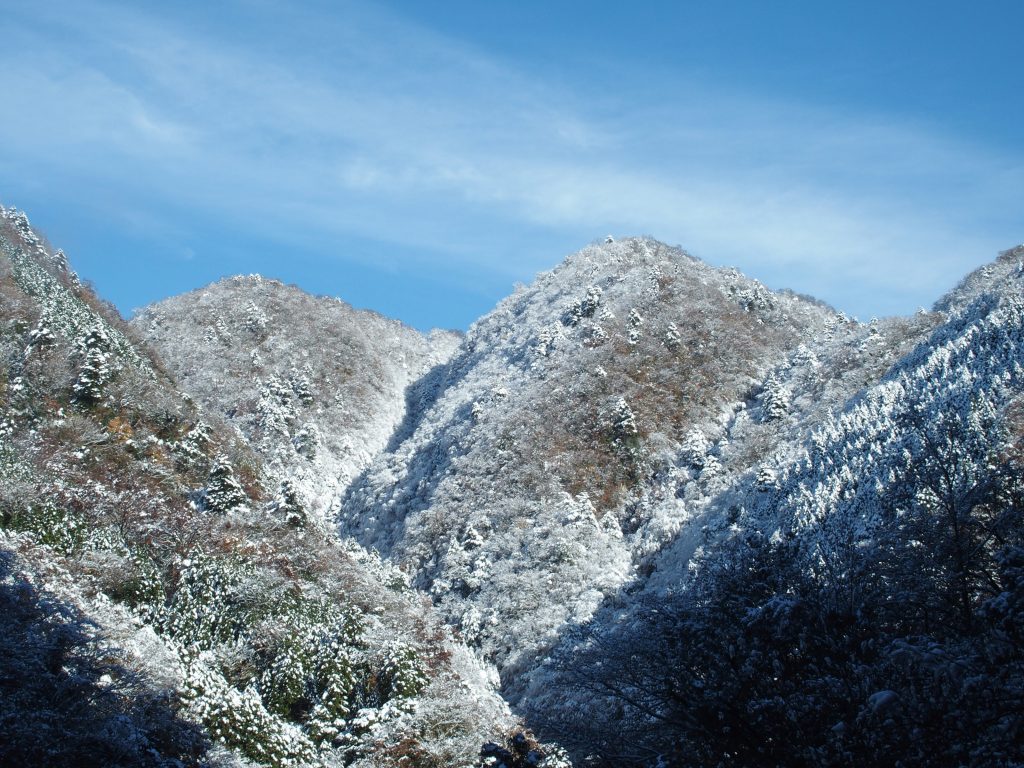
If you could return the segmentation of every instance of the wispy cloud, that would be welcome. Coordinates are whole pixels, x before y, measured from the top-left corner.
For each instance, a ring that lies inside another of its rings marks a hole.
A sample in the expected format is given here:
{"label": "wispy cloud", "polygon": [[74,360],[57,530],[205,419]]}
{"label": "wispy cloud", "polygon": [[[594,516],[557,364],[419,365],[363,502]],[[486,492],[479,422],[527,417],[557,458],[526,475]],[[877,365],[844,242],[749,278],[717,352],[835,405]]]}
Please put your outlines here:
{"label": "wispy cloud", "polygon": [[14,30],[0,56],[7,84],[0,147],[8,173],[43,174],[56,185],[104,184],[108,205],[172,218],[193,209],[281,241],[298,240],[326,255],[333,240],[355,235],[434,254],[448,266],[470,264],[521,280],[561,255],[538,250],[545,233],[581,243],[606,232],[647,233],[675,242],[716,263],[731,262],[772,284],[815,293],[857,313],[906,311],[935,297],[963,271],[1024,235],[1019,200],[1024,199],[1024,158],[993,153],[941,135],[929,127],[730,92],[692,79],[687,103],[637,104],[625,93],[592,102],[585,90],[556,89],[518,73],[480,51],[361,4],[338,6],[331,13],[268,3],[227,6],[240,20],[194,22],[162,10],[143,12],[101,2],[13,14]]}

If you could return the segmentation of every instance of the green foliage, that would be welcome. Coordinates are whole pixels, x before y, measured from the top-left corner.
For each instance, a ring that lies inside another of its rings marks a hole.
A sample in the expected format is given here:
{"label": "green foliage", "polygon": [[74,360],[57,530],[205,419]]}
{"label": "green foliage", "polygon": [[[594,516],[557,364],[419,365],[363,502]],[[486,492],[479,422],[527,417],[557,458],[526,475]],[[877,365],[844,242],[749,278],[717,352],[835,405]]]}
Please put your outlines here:
{"label": "green foliage", "polygon": [[157,618],[165,605],[166,593],[159,568],[147,554],[133,550],[128,557],[129,571],[126,577],[120,582],[116,591],[111,596],[132,607],[149,621]]}
{"label": "green foliage", "polygon": [[[314,743],[328,748],[358,726],[351,718],[355,712],[416,695],[426,684],[426,675],[413,649],[401,645],[390,646],[384,655],[369,654],[362,641],[362,623],[359,613],[289,591],[279,592],[258,587],[258,571],[241,559],[195,555],[182,570],[176,588],[159,622],[162,630],[193,651],[205,652],[206,668],[196,667],[191,695],[194,709],[217,739],[268,765],[283,765]],[[218,665],[218,654],[229,649],[231,655],[244,654],[244,675]]]}
{"label": "green foliage", "polygon": [[295,718],[299,716],[299,709],[308,702],[312,662],[311,654],[299,642],[289,642],[280,650],[261,676],[259,688],[264,702],[269,710],[284,717]]}
{"label": "green foliage", "polygon": [[427,684],[428,680],[424,666],[417,653],[416,649],[403,643],[397,642],[385,649],[380,670],[377,677],[377,687],[383,701],[413,697],[419,694]]}
{"label": "green foliage", "polygon": [[87,528],[84,516],[67,508],[51,502],[29,504],[23,507],[8,508],[0,512],[0,525],[13,530],[32,533],[39,543],[47,545],[63,555],[69,555],[79,550],[86,538]]}
{"label": "green foliage", "polygon": [[181,719],[166,696],[150,689],[125,663],[124,655],[111,648],[93,623],[76,608],[44,592],[17,570],[18,562],[9,552],[0,551],[0,616],[4,625],[0,635],[0,724],[0,765],[57,768],[84,766],[121,766],[128,768],[198,765],[208,745],[198,727]]}
{"label": "green foliage", "polygon": [[187,663],[185,693],[190,713],[205,726],[215,739],[262,765],[280,768],[311,764],[316,758],[316,748],[298,729],[282,722],[266,709],[257,691],[251,687],[242,692],[233,687],[209,664],[207,659],[201,657]]}
{"label": "green foliage", "polygon": [[234,475],[234,471],[226,456],[221,455],[217,459],[210,473],[205,492],[204,501],[206,509],[220,513],[227,513],[233,510],[247,505],[249,500],[241,486]]}
{"label": "green foliage", "polygon": [[343,612],[318,601],[299,600],[277,618],[277,622],[290,628],[290,632],[279,641],[270,653],[258,686],[268,709],[295,722],[302,722],[316,742],[330,742],[345,728],[356,701],[358,668],[353,659],[360,651],[361,625],[358,616],[350,612]]}
{"label": "green foliage", "polygon": [[182,563],[182,570],[174,592],[160,620],[160,628],[182,644],[204,650],[219,644],[233,641],[246,626],[246,614],[251,608],[242,589],[246,579],[252,575],[253,568],[239,559],[197,554]]}
{"label": "green foliage", "polygon": [[318,743],[332,743],[347,726],[347,719],[352,713],[352,700],[356,681],[348,650],[344,645],[333,640],[321,657],[323,665],[318,671],[318,676],[323,682],[319,696],[310,713],[306,723],[309,734]]}

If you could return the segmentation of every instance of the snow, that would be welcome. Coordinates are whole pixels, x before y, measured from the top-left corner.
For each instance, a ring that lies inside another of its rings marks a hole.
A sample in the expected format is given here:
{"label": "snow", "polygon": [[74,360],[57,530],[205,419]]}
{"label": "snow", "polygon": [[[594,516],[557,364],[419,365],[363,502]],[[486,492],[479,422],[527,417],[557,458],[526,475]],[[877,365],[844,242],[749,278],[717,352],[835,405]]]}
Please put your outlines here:
{"label": "snow", "polygon": [[[17,238],[4,238],[4,261],[29,310],[12,339],[0,423],[0,476],[5,500],[43,488],[52,498],[75,500],[35,520],[36,532],[3,535],[4,546],[28,557],[44,587],[89,614],[153,683],[184,691],[190,714],[240,751],[244,733],[264,731],[283,761],[311,762],[323,734],[344,739],[344,760],[369,766],[381,744],[395,745],[411,733],[454,732],[423,746],[437,762],[463,760],[515,722],[506,701],[541,724],[569,714],[582,723],[609,711],[603,698],[581,699],[559,666],[605,633],[643,626],[653,607],[712,583],[746,545],[785,548],[793,567],[819,577],[848,540],[863,549],[905,524],[910,510],[973,497],[1011,449],[1005,427],[1024,386],[1024,296],[1018,248],[969,276],[929,313],[859,323],[814,302],[711,267],[649,238],[608,239],[585,249],[514,293],[462,336],[438,331],[425,336],[398,323],[261,277],[233,278],[148,308],[132,322],[190,397],[159,373],[151,355],[82,299],[61,255],[49,253],[20,212],[0,211]],[[321,710],[302,727],[273,711],[272,696],[304,662],[295,650],[321,629],[266,625],[267,635],[219,637],[223,615],[206,608],[239,593],[256,602],[286,585],[304,599],[354,600],[362,628],[350,659],[381,665],[403,695]],[[178,580],[177,594],[146,614],[106,599],[103,584],[122,566],[145,570],[111,529],[92,530],[79,510],[122,510],[131,502],[132,524],[167,542],[168,509],[198,526],[238,559],[212,593],[185,594],[210,562],[201,550],[183,547],[166,558]],[[862,714],[825,727],[839,739],[877,715],[882,722],[905,705],[906,691],[886,681],[858,693]],[[228,678],[258,642],[294,641],[246,686]],[[177,426],[159,438],[143,423],[109,418],[137,395]],[[75,400],[42,406],[39,388],[55,354],[71,365],[61,385]],[[749,609],[745,620],[783,622],[800,607],[790,595],[775,593]],[[114,459],[162,480],[126,489]],[[908,549],[929,549],[927,531],[915,530],[902,540]],[[928,657],[924,642],[892,653]],[[990,610],[1012,610],[1005,594]],[[74,435],[69,444],[45,444],[64,434]],[[929,479],[945,465],[944,486]]]}

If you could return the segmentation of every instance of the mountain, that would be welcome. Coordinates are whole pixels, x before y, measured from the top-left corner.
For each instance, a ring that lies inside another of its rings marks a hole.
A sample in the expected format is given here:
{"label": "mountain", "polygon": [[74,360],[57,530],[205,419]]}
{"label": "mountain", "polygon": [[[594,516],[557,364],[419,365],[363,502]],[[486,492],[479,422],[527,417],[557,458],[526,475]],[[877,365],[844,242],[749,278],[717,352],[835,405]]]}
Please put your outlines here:
{"label": "mountain", "polygon": [[[85,288],[19,212],[4,211],[0,290],[3,296],[1,457],[4,599],[11,627],[3,678],[21,681],[1,718],[31,713],[18,744],[50,749],[58,701],[104,701],[68,713],[69,743],[140,744],[132,760],[273,764],[567,766],[560,743],[580,766],[1017,765],[1024,763],[1024,466],[1024,246],[1006,252],[914,317],[855,320],[819,302],[707,264],[650,238],[609,239],[589,246],[507,298],[462,335],[423,333],[262,277],[232,278],[148,308],[127,324]],[[62,648],[87,686],[75,691],[44,662],[53,647]]]}
{"label": "mountain", "polygon": [[[789,434],[796,434],[862,386],[877,379],[926,320],[856,324],[818,302],[784,292],[773,292],[733,270],[711,268],[677,249],[643,238],[593,245],[511,297],[471,328],[459,354],[418,386],[416,415],[349,490],[342,505],[342,531],[411,569],[415,586],[433,595],[446,618],[502,672],[506,693],[515,701],[526,677],[555,645],[566,627],[583,622],[632,580],[649,571],[657,553],[700,517],[719,487],[749,468]],[[803,360],[805,386],[794,386]]]}
{"label": "mountain", "polygon": [[280,480],[288,480],[306,508],[321,519],[328,516],[331,502],[386,444],[406,412],[405,392],[409,385],[449,358],[461,339],[457,333],[436,331],[426,336],[398,322],[372,312],[356,310],[335,298],[315,297],[274,280],[253,276],[231,278],[145,308],[131,323],[146,344],[155,349],[183,387],[206,411],[220,415],[260,454],[267,470]]}
{"label": "mountain", "polygon": [[[705,503],[703,514],[657,555],[650,574],[573,633],[567,633],[526,710],[568,744],[609,755],[672,754],[672,761],[688,765],[734,764],[1011,765],[1020,761],[1024,549],[1021,415],[1024,354],[1024,248],[1018,247],[971,275],[903,340],[912,345],[875,381],[763,454],[758,464],[728,478]],[[822,355],[802,355],[778,374],[794,404],[821,373]],[[749,424],[726,435],[732,445],[751,441]]]}
{"label": "mountain", "polygon": [[655,241],[640,238],[588,247],[510,298],[471,328],[461,350],[446,367],[418,385],[416,414],[344,496],[340,530],[402,564],[464,638],[500,671],[504,696],[545,736],[617,764],[829,764],[856,759],[871,764],[930,764],[934,753],[913,747],[917,740],[942,746],[955,762],[1019,760],[1006,735],[1021,727],[1019,630],[1020,474],[1021,249],[1010,250],[938,302],[932,312],[860,323],[807,298],[771,291],[731,270],[715,270]]}
{"label": "mountain", "polygon": [[379,559],[320,530],[301,500],[228,421],[183,392],[152,351],[114,311],[83,285],[18,210],[1,209],[0,224],[0,602],[4,606],[0,664],[1,765],[381,765],[413,753],[424,766],[472,762],[484,741],[511,733],[516,723],[493,688],[489,672],[438,622],[398,572]]}

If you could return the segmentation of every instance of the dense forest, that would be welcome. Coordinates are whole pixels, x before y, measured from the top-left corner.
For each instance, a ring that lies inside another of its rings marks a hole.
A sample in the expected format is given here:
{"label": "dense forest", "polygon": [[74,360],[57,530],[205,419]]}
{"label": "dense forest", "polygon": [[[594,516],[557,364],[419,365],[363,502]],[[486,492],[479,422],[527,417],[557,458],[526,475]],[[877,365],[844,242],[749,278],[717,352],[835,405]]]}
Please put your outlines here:
{"label": "dense forest", "polygon": [[597,241],[508,297],[464,334],[416,331],[386,318],[261,277],[234,278],[151,306],[126,321],[89,286],[18,210],[0,214],[0,765],[421,766],[1010,766],[1024,764],[1024,453],[1024,247],[1006,252],[916,316],[857,321],[809,297],[770,290],[734,270],[716,268],[650,238]]}

